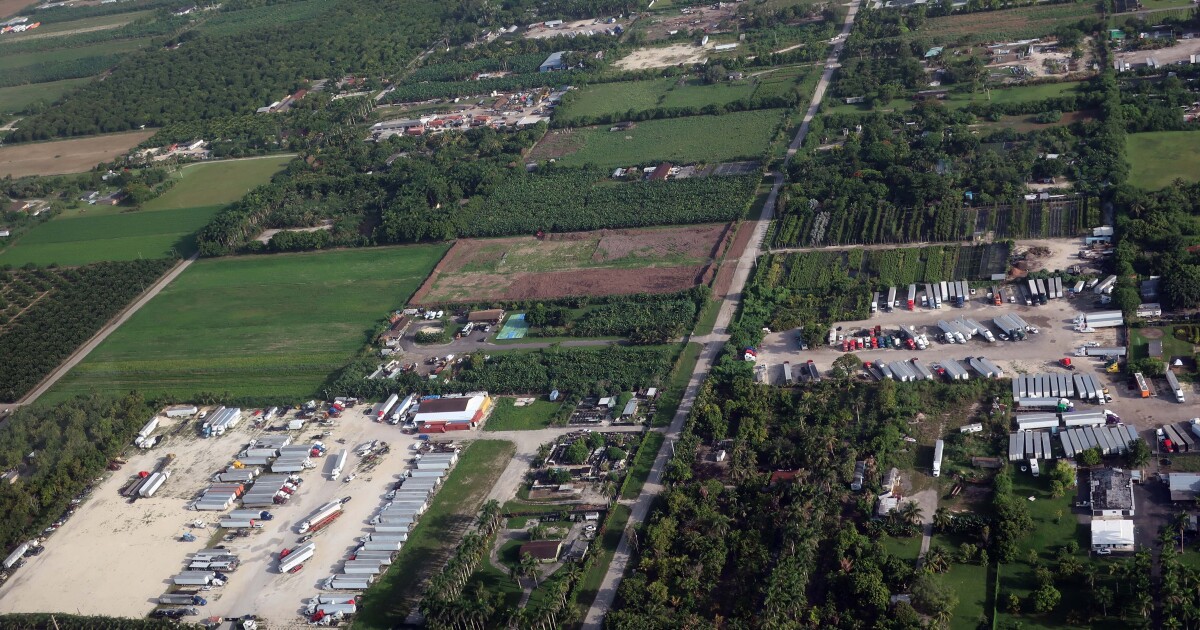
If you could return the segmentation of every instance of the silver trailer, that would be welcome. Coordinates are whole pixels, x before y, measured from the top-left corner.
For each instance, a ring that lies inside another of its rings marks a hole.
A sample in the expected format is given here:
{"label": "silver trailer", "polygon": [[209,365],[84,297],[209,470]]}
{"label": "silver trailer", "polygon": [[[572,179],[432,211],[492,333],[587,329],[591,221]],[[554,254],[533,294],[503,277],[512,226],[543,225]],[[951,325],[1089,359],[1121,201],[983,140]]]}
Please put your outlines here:
{"label": "silver trailer", "polygon": [[381,542],[371,541],[363,544],[362,548],[365,550],[376,550],[399,551],[404,544],[400,542]]}
{"label": "silver trailer", "polygon": [[1023,447],[1024,439],[1022,433],[1009,433],[1009,442],[1008,455],[1009,461],[1018,461],[1023,459]]}
{"label": "silver trailer", "polygon": [[359,565],[348,562],[343,568],[343,572],[347,574],[358,574],[377,575],[385,571],[385,568],[380,565],[373,564],[367,565]]}
{"label": "silver trailer", "polygon": [[886,310],[889,311],[893,310],[894,306],[895,306],[897,290],[896,287],[889,287],[887,295]]}
{"label": "silver trailer", "polygon": [[949,358],[948,360],[941,362],[940,365],[945,371],[950,380],[969,380],[970,377],[968,371],[957,361]]}
{"label": "silver trailer", "polygon": [[1070,438],[1066,431],[1063,431],[1058,434],[1064,453],[1065,457],[1070,458],[1075,458],[1075,451]]}
{"label": "silver trailer", "polygon": [[184,571],[172,577],[172,583],[178,585],[201,586],[206,586],[212,583],[215,578],[215,573],[210,571]]}

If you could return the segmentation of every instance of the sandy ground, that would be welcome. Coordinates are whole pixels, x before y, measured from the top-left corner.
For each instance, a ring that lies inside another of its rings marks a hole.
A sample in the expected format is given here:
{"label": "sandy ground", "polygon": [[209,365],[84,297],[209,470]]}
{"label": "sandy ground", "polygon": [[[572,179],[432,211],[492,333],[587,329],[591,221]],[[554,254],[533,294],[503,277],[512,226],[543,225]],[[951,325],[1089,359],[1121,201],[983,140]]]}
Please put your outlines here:
{"label": "sandy ground", "polygon": [[1095,261],[1079,259],[1079,252],[1083,247],[1081,239],[1075,238],[1024,240],[1015,242],[1013,254],[1019,255],[1027,252],[1031,249],[1039,247],[1048,249],[1049,253],[1043,256],[1027,258],[1027,271],[1050,270],[1048,271],[1064,271],[1075,265],[1079,265],[1082,272],[1086,274],[1101,275],[1102,270],[1094,265]]}
{"label": "sandy ground", "polygon": [[154,130],[132,132],[52,142],[13,145],[0,147],[0,177],[7,175],[16,177],[73,173],[86,171],[99,163],[109,161],[126,153],[129,149],[154,135]]}
{"label": "sandy ground", "polygon": [[682,64],[692,64],[705,63],[707,59],[707,54],[711,51],[714,43],[704,47],[693,44],[676,44],[668,46],[638,49],[614,63],[614,67],[625,70],[635,70],[666,67]]}
{"label": "sandy ground", "polygon": [[274,235],[281,232],[314,232],[324,230],[332,230],[333,226],[332,222],[327,221],[325,224],[313,227],[276,229],[267,229],[254,240],[267,244]]}
{"label": "sandy ground", "polygon": [[0,0],[0,19],[8,18],[10,16],[16,15],[22,9],[34,3],[29,0]]}
{"label": "sandy ground", "polygon": [[1180,62],[1189,63],[1191,55],[1200,54],[1200,38],[1179,40],[1177,44],[1171,47],[1154,50],[1146,50],[1115,53],[1116,60],[1129,63],[1131,67],[1146,66],[1148,56],[1152,57],[1164,65]]}
{"label": "sandy ground", "polygon": [[584,19],[571,22],[567,22],[557,27],[551,28],[540,26],[529,30],[524,33],[524,37],[530,39],[536,39],[566,36],[601,34],[606,30],[610,30],[619,25],[624,31],[629,29],[629,20],[618,20],[611,24],[603,23],[598,19]]}

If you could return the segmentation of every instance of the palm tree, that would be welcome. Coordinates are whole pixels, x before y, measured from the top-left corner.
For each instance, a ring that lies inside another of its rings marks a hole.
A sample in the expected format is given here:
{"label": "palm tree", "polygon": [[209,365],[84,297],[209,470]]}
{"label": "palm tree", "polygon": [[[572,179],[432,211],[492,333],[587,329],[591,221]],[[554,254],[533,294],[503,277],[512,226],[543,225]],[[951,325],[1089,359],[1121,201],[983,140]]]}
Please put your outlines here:
{"label": "palm tree", "polygon": [[904,503],[899,509],[899,517],[903,523],[914,525],[920,524],[924,516],[922,508],[914,501],[911,500]]}
{"label": "palm tree", "polygon": [[932,547],[926,554],[924,558],[924,567],[929,571],[935,573],[945,573],[950,567],[949,556],[945,549],[941,547]]}
{"label": "palm tree", "polygon": [[533,578],[535,583],[535,589],[537,584],[540,565],[539,561],[529,553],[524,553],[521,558],[519,565],[519,572],[521,575]]}
{"label": "palm tree", "polygon": [[940,507],[935,510],[933,517],[933,525],[935,530],[939,532],[944,532],[948,530],[953,521],[953,516],[946,507]]}

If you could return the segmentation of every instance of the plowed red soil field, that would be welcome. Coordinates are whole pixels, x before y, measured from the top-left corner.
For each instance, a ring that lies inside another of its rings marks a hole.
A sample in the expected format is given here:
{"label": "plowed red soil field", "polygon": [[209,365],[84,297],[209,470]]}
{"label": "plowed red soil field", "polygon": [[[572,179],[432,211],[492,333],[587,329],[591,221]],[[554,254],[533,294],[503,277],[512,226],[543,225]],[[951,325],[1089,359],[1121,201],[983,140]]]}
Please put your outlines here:
{"label": "plowed red soil field", "polygon": [[463,239],[456,243],[411,300],[413,305],[426,305],[497,300],[551,299],[572,296],[675,292],[711,279],[713,261],[729,237],[729,226],[718,224],[652,229],[607,230],[548,235],[544,238],[522,237],[491,239]]}

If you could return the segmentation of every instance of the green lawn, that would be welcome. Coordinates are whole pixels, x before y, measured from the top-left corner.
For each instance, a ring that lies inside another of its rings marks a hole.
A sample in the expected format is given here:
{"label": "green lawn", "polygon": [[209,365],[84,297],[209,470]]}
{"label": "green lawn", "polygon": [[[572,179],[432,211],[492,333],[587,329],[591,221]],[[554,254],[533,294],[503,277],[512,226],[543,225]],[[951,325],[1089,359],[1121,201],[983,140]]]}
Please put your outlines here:
{"label": "green lawn", "polygon": [[674,367],[664,388],[662,388],[656,408],[656,413],[652,421],[653,426],[668,426],[676,414],[684,393],[694,371],[703,348],[699,342],[691,342],[682,348]]}
{"label": "green lawn", "polygon": [[65,94],[77,88],[90,82],[93,78],[70,79],[52,82],[32,84],[0,88],[0,113],[14,114],[22,111],[31,105],[40,101],[48,103],[53,103]]}
{"label": "green lawn", "polygon": [[0,264],[22,265],[30,262],[42,265],[53,263],[70,266],[105,261],[168,257],[172,255],[189,256],[196,250],[195,233],[212,219],[222,206],[210,206],[149,213],[131,212],[95,216],[59,217],[36,226],[0,254]]}
{"label": "green lawn", "polygon": [[549,427],[553,418],[557,415],[562,408],[562,403],[539,399],[528,405],[519,408],[514,405],[515,399],[510,397],[498,397],[495,403],[495,408],[485,423],[484,431],[534,430]]}
{"label": "green lawn", "polygon": [[629,481],[622,493],[622,499],[636,499],[649,476],[654,462],[665,439],[665,434],[657,432],[651,432],[646,434],[638,451],[629,468]]}
{"label": "green lawn", "polygon": [[1130,341],[1129,360],[1135,360],[1147,358],[1149,340],[1141,332],[1145,330],[1156,330],[1161,331],[1162,335],[1159,339],[1163,346],[1163,360],[1167,361],[1174,356],[1193,356],[1193,345],[1177,338],[1173,334],[1174,326],[1163,326],[1150,328],[1129,328]]}
{"label": "green lawn", "polygon": [[628,166],[666,160],[680,164],[711,163],[742,159],[757,159],[763,155],[782,118],[783,110],[759,110],[716,116],[697,116],[639,122],[633,129],[613,132],[606,126],[581,129],[575,132],[578,150],[557,159],[559,163],[570,166],[593,164],[604,167]]}
{"label": "green lawn", "polygon": [[[365,594],[354,625],[360,630],[398,627],[407,617],[412,605],[421,594],[420,588],[423,577],[440,568],[457,542],[457,536],[447,536],[448,532],[461,531],[473,522],[485,498],[515,452],[515,447],[511,442],[495,440],[473,441],[462,453],[458,462],[405,544],[395,562]],[[499,576],[511,583],[510,578]]]}
{"label": "green lawn", "polygon": [[1163,131],[1126,134],[1126,157],[1131,167],[1129,182],[1146,189],[1155,190],[1163,188],[1178,178],[1190,181],[1200,180],[1200,131]]}
{"label": "green lawn", "polygon": [[187,400],[202,392],[263,399],[298,399],[320,394],[320,385],[359,352],[376,323],[390,310],[401,306],[445,253],[446,245],[431,245],[199,260],[114,333],[49,392],[48,399],[58,400],[93,389],[114,394],[139,389],[148,396],[168,395]]}
{"label": "green lawn", "polygon": [[954,563],[946,573],[938,576],[941,581],[953,588],[959,600],[958,606],[954,610],[950,625],[951,630],[978,630],[980,617],[989,614],[988,603],[988,567],[977,564],[962,564]]}
{"label": "green lawn", "polygon": [[[1025,86],[993,89],[976,93],[952,92],[947,99],[938,102],[950,109],[959,109],[973,103],[1017,104],[1031,102],[1072,95],[1081,84],[1077,82],[1060,82]],[[868,104],[848,104],[832,98],[825,103],[824,111],[828,113],[864,113],[874,111]],[[898,98],[878,111],[910,111],[915,103],[910,99]]]}
{"label": "green lawn", "polygon": [[905,559],[915,561],[919,555],[922,538],[919,534],[905,538],[899,538],[891,536],[884,536],[879,540],[884,549],[890,554]]}
{"label": "green lawn", "polygon": [[164,210],[232,203],[240,199],[253,188],[268,183],[273,175],[282,170],[295,156],[287,155],[249,159],[217,161],[188,165],[182,168],[179,181],[162,195],[142,205],[142,210]]}
{"label": "green lawn", "polygon": [[[115,40],[76,47],[67,47],[46,51],[31,52],[14,54],[0,54],[0,70],[10,70],[47,63],[73,61],[93,57],[125,53],[142,48],[151,42],[151,38],[139,38],[137,39]],[[0,51],[4,50],[0,45]]]}
{"label": "green lawn", "polygon": [[567,121],[613,115],[622,115],[660,108],[700,108],[711,105],[724,105],[747,98],[780,95],[795,89],[797,82],[812,70],[807,66],[782,66],[739,81],[708,84],[698,78],[675,77],[646,80],[603,83],[587,86],[571,93],[568,102],[557,110],[556,116]]}

